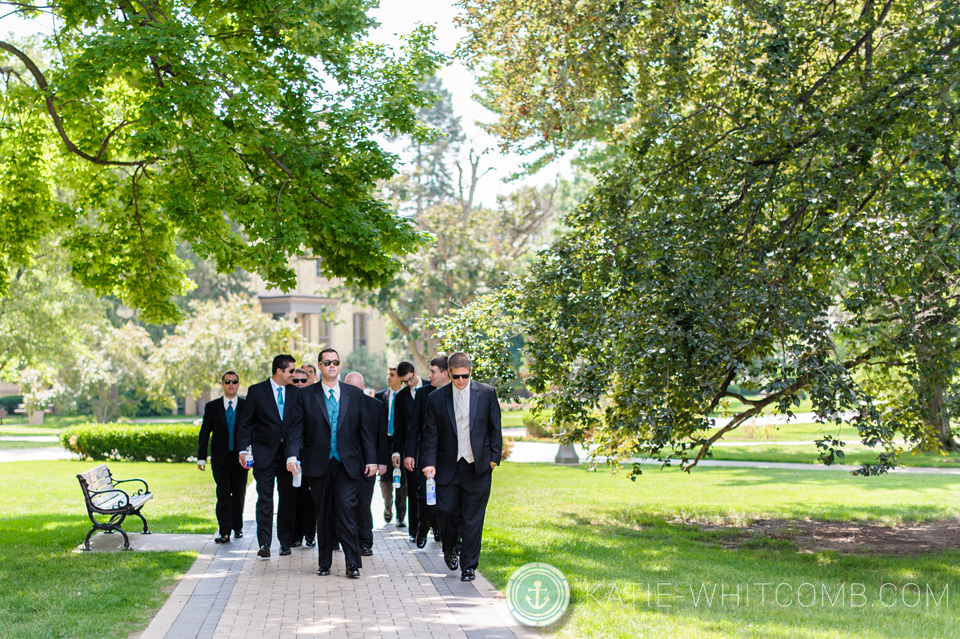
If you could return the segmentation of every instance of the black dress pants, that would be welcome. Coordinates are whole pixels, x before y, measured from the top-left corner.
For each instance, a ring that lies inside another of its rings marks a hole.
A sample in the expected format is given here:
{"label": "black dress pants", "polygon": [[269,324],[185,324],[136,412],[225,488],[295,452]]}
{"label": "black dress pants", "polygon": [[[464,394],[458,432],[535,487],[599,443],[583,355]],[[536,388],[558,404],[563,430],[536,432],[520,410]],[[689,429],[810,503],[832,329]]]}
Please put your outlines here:
{"label": "black dress pants", "polygon": [[312,496],[310,493],[308,483],[304,480],[301,486],[293,489],[296,493],[296,511],[294,529],[294,541],[299,541],[303,539],[312,540],[316,537],[316,515]]}
{"label": "black dress pants", "polygon": [[292,485],[292,474],[287,470],[281,445],[271,463],[263,468],[254,468],[253,472],[257,485],[258,496],[256,510],[258,545],[270,547],[272,540],[273,516],[273,496],[275,483],[279,499],[277,510],[277,536],[282,547],[290,547],[294,539],[295,505],[296,495]]}
{"label": "black dress pants", "polygon": [[418,537],[426,538],[432,526],[435,532],[439,530],[439,526],[437,522],[435,505],[427,505],[426,500],[426,477],[422,472],[418,472],[418,477],[417,500],[417,512],[419,521],[416,533]]}
{"label": "black dress pants", "polygon": [[446,485],[437,485],[437,500],[436,511],[441,533],[443,551],[445,555],[455,553],[458,533],[463,537],[459,560],[461,569],[478,568],[485,510],[489,497],[493,472],[488,471],[479,477],[476,472],[475,464],[466,462],[462,457],[457,463],[452,480]]}
{"label": "black dress pants", "polygon": [[361,548],[362,546],[370,547],[374,546],[373,533],[372,500],[378,476],[370,477],[365,476],[358,481],[359,492],[357,504],[358,537]]}
{"label": "black dress pants", "polygon": [[227,461],[223,467],[212,472],[216,487],[216,496],[217,500],[215,509],[220,536],[229,537],[232,531],[242,531],[243,525],[243,508],[248,471],[237,462],[238,454],[231,450],[227,457]]}
{"label": "black dress pants", "polygon": [[[407,499],[407,522],[409,534],[415,536],[419,520],[418,517],[417,488],[418,484],[417,476],[422,474],[420,467],[415,467],[413,471],[409,471],[402,464],[402,479],[405,484],[405,495]],[[403,518],[398,505],[398,522]],[[398,490],[398,501],[400,499]]]}
{"label": "black dress pants", "polygon": [[326,472],[322,477],[307,477],[317,514],[317,541],[320,568],[331,568],[333,551],[338,540],[343,550],[345,565],[362,566],[359,548],[357,517],[357,506],[360,480],[350,478],[340,462],[331,458]]}

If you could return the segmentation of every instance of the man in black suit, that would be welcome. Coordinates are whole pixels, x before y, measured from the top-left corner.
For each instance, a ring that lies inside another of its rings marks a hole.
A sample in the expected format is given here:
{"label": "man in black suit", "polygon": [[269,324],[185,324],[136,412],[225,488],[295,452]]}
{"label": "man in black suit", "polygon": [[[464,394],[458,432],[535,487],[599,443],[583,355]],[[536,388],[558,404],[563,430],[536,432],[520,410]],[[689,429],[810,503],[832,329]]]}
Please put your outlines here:
{"label": "man in black suit", "polygon": [[[401,484],[399,488],[394,489],[392,471],[380,477],[380,484],[384,505],[384,521],[389,524],[393,518],[394,491],[396,495],[396,508],[398,521],[403,521],[406,513],[407,487],[405,477],[401,474]],[[382,402],[387,423],[387,440],[388,450],[393,451],[393,439],[396,422],[396,413],[394,406],[396,395],[403,387],[395,367],[388,368],[387,380],[388,388],[375,394],[375,398]]]}
{"label": "man in black suit", "polygon": [[[292,488],[296,495],[296,501],[294,531],[294,540],[290,546],[299,547],[302,543],[309,547],[315,546],[316,528],[316,516],[312,497],[309,492],[309,488],[306,484]],[[300,368],[295,369],[292,382],[299,390],[311,384],[307,367],[314,368],[308,364]]]}
{"label": "man in black suit", "polygon": [[338,539],[343,549],[347,576],[358,579],[361,563],[356,514],[359,486],[362,476],[374,477],[378,471],[376,424],[363,419],[363,392],[356,387],[339,383],[340,360],[335,349],[324,349],[320,354],[321,383],[306,387],[299,394],[295,413],[286,443],[289,470],[296,471],[296,459],[301,459],[303,476],[309,484],[318,518],[319,575],[330,575],[333,549]]}
{"label": "man in black suit", "polygon": [[[359,488],[357,513],[358,527],[358,536],[361,556],[371,556],[374,543],[373,534],[372,499],[377,480],[377,476],[369,477],[365,476],[360,479]],[[377,458],[378,464],[377,475],[382,476],[386,473],[390,452],[387,445],[387,423],[383,404],[377,399],[368,395],[364,392],[362,408],[363,413],[362,419],[376,424],[377,440]],[[361,390],[365,391],[365,382],[363,376],[358,372],[351,372],[344,379],[344,383],[355,386]]]}
{"label": "man in black suit", "polygon": [[500,461],[502,449],[501,414],[496,392],[491,386],[471,380],[472,364],[468,354],[455,353],[449,357],[448,364],[452,383],[434,392],[428,399],[421,440],[421,453],[424,465],[423,472],[427,478],[435,477],[437,496],[436,512],[441,531],[444,558],[449,570],[455,570],[459,564],[455,549],[458,530],[463,538],[459,561],[462,581],[473,581],[479,561],[484,515],[490,491],[493,469]]}
{"label": "man in black suit", "polygon": [[292,383],[295,361],[291,355],[278,355],[273,360],[271,378],[250,386],[239,420],[237,444],[241,464],[245,464],[246,447],[251,446],[254,457],[253,473],[257,484],[258,497],[256,510],[257,532],[259,548],[258,556],[268,559],[272,540],[274,483],[279,496],[277,511],[277,532],[281,556],[289,555],[294,538],[295,507],[296,497],[292,484],[293,474],[285,469],[283,438],[294,416],[298,390]]}
{"label": "man in black suit", "polygon": [[208,445],[212,433],[212,445],[210,449],[211,469],[216,486],[216,513],[219,529],[219,536],[213,540],[217,543],[229,543],[231,529],[237,539],[242,537],[243,505],[248,471],[237,462],[236,431],[236,418],[245,400],[238,397],[239,379],[237,372],[228,371],[220,377],[224,396],[206,404],[199,436],[198,467],[201,471],[205,470]]}
{"label": "man in black suit", "polygon": [[396,450],[404,456],[404,465],[407,471],[417,476],[418,482],[416,490],[418,518],[418,529],[410,531],[416,533],[416,544],[419,549],[425,547],[429,530],[433,525],[435,539],[438,543],[441,539],[435,513],[435,506],[431,506],[426,503],[426,476],[416,471],[423,466],[420,459],[420,445],[423,420],[425,416],[427,401],[432,392],[449,384],[448,357],[439,355],[431,360],[429,377],[430,385],[422,387],[417,394],[411,416],[405,428],[405,440]]}
{"label": "man in black suit", "polygon": [[[403,480],[406,485],[407,509],[410,540],[414,542],[418,524],[417,499],[416,495],[418,482],[416,474],[402,467],[403,446],[399,443],[406,441],[406,432],[417,394],[423,388],[423,380],[418,377],[416,369],[410,361],[401,361],[397,367],[397,373],[404,386],[397,394],[394,400],[394,431],[392,463],[393,468],[400,468],[403,475]],[[398,528],[404,528],[404,523],[399,515],[396,523]]]}

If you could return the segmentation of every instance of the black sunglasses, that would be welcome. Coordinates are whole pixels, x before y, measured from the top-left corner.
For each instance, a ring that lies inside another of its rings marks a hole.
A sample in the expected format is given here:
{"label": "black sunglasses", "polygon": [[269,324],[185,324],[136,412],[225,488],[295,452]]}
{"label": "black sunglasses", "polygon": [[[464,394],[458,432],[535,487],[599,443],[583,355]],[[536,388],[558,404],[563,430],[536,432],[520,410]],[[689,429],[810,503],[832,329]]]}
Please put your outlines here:
{"label": "black sunglasses", "polygon": [[304,378],[300,379],[295,378],[291,381],[293,381],[293,383],[307,383],[308,380]]}
{"label": "black sunglasses", "polygon": [[470,375],[469,373],[467,374],[453,374],[452,373],[451,378],[455,380],[462,379],[469,379]]}
{"label": "black sunglasses", "polygon": [[335,360],[323,360],[319,362],[321,365],[326,366],[339,366],[341,362],[337,359]]}
{"label": "black sunglasses", "polygon": [[238,384],[239,384],[239,380],[223,380],[224,381],[221,383],[233,385]]}

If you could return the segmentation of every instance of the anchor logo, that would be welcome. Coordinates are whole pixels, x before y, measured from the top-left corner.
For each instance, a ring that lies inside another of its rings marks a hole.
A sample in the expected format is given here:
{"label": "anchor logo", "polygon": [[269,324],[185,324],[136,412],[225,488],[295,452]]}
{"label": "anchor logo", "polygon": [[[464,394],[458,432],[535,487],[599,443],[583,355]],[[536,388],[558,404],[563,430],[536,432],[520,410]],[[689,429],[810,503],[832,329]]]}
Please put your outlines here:
{"label": "anchor logo", "polygon": [[532,608],[536,610],[540,610],[549,604],[550,600],[550,596],[547,594],[542,604],[540,601],[540,593],[547,590],[546,588],[542,588],[542,583],[539,579],[534,582],[534,588],[528,588],[528,591],[533,591],[535,595],[535,604],[531,599],[530,594],[526,595],[526,603]]}

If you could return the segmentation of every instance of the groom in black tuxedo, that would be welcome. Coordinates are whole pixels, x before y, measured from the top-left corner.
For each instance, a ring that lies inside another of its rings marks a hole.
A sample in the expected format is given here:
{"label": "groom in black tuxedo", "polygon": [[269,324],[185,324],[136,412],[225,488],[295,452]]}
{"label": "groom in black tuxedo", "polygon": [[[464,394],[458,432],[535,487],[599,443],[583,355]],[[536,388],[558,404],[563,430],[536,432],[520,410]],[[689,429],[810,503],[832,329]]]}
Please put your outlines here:
{"label": "groom in black tuxedo", "polygon": [[471,379],[472,365],[469,355],[455,352],[447,359],[451,383],[433,392],[428,399],[421,440],[421,452],[425,477],[435,477],[437,498],[436,513],[441,532],[444,560],[451,571],[458,567],[458,559],[455,549],[458,530],[462,535],[462,545],[459,560],[462,581],[473,581],[479,560],[484,516],[491,486],[493,468],[500,463],[502,448],[501,413],[495,388]]}
{"label": "groom in black tuxedo", "polygon": [[286,443],[288,470],[295,471],[297,458],[301,460],[304,478],[308,482],[318,518],[319,576],[330,575],[333,550],[338,540],[343,549],[347,577],[358,578],[361,565],[357,516],[359,484],[363,476],[372,477],[378,473],[376,423],[363,418],[363,390],[339,382],[340,362],[337,351],[324,348],[319,357],[321,382],[302,389]]}
{"label": "groom in black tuxedo", "polygon": [[242,537],[243,507],[248,471],[237,462],[237,416],[240,412],[245,399],[238,397],[239,379],[237,372],[228,371],[221,376],[223,396],[206,404],[199,436],[198,467],[201,471],[205,470],[208,446],[212,434],[212,443],[210,447],[211,469],[216,486],[216,514],[220,535],[214,540],[217,544],[230,542],[231,529],[237,539]]}
{"label": "groom in black tuxedo", "polygon": [[294,531],[296,494],[292,485],[293,476],[286,468],[283,439],[294,417],[298,390],[292,383],[295,361],[292,356],[283,354],[273,358],[271,378],[250,386],[239,420],[237,443],[241,465],[246,457],[246,448],[251,445],[254,458],[253,474],[257,484],[258,497],[256,510],[257,532],[259,547],[258,556],[268,559],[272,540],[274,483],[279,496],[277,512],[277,531],[281,556],[292,554],[290,548],[295,537]]}

